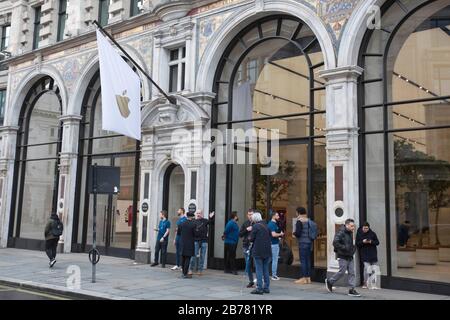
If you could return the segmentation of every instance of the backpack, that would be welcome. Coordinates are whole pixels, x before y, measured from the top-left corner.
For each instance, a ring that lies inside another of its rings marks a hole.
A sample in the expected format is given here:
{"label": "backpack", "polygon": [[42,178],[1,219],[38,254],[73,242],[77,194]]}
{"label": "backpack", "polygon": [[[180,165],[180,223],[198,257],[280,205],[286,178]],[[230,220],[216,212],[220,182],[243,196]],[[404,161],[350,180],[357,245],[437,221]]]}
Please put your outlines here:
{"label": "backpack", "polygon": [[280,242],[279,264],[280,263],[288,265],[292,265],[294,258],[292,250],[284,240],[281,244]]}
{"label": "backpack", "polygon": [[51,233],[55,236],[61,236],[63,233],[63,223],[59,219],[55,221],[54,222],[52,226]]}
{"label": "backpack", "polygon": [[309,232],[309,237],[311,240],[315,240],[317,237],[318,230],[317,228],[317,224],[314,222],[310,220],[308,220]]}

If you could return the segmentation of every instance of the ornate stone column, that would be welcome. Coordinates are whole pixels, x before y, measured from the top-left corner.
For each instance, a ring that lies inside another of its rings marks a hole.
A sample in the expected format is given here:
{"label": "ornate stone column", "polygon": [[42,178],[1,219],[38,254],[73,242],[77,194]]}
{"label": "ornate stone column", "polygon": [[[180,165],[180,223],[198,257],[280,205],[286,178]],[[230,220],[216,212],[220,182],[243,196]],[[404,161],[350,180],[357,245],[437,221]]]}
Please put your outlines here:
{"label": "ornate stone column", "polygon": [[327,144],[327,260],[328,272],[336,272],[338,268],[338,263],[336,259],[332,243],[337,229],[349,218],[354,219],[356,224],[359,225],[359,197],[358,174],[358,115],[357,92],[357,80],[363,71],[359,66],[349,66],[320,72],[320,76],[327,80],[326,91],[327,132],[326,136]]}
{"label": "ornate stone column", "polygon": [[59,184],[57,208],[58,213],[64,225],[64,231],[63,235],[60,239],[60,242],[63,246],[64,253],[70,253],[71,251],[74,210],[76,188],[77,164],[79,133],[79,127],[82,116],[76,115],[65,115],[59,118],[63,125],[63,131],[62,146],[60,155],[59,174]]}
{"label": "ornate stone column", "polygon": [[20,127],[12,126],[4,126],[0,128],[1,146],[0,150],[1,154],[0,159],[0,247],[4,248],[7,247],[9,232],[9,227],[11,212],[11,204],[14,199],[12,199],[13,191],[14,168],[17,133]]}
{"label": "ornate stone column", "polygon": [[152,149],[144,146],[148,143],[152,144],[152,135],[144,136],[142,151],[140,179],[140,203],[138,221],[138,236],[135,257],[136,262],[148,264],[151,262],[151,232],[156,226],[150,216],[154,206],[152,197],[151,196],[153,191],[151,187],[155,185],[152,182],[153,176],[154,162],[151,150]]}

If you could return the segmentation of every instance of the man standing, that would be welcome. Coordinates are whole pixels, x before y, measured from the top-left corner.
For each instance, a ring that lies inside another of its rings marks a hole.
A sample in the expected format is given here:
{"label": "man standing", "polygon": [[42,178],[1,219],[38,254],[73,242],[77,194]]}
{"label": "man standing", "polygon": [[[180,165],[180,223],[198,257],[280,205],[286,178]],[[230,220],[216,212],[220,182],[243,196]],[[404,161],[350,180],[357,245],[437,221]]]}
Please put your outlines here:
{"label": "man standing", "polygon": [[296,209],[297,219],[294,235],[298,239],[299,254],[301,266],[301,270],[302,274],[300,279],[295,281],[295,283],[300,284],[307,284],[311,283],[311,259],[312,245],[314,240],[317,236],[317,226],[315,222],[308,218],[306,210],[303,206]]}
{"label": "man standing", "polygon": [[243,238],[243,251],[245,259],[245,271],[247,274],[249,279],[249,283],[247,286],[248,289],[254,287],[254,281],[252,269],[251,243],[250,242],[249,237],[251,233],[253,223],[252,219],[253,213],[253,209],[249,209],[247,213],[247,221],[244,222],[240,228],[239,237]]}
{"label": "man standing", "polygon": [[272,262],[272,280],[279,280],[279,277],[277,275],[277,271],[279,255],[280,247],[279,242],[279,238],[283,236],[284,236],[284,234],[279,227],[277,221],[278,223],[279,217],[280,217],[278,213],[274,211],[272,214],[272,218],[270,222],[268,223],[268,227],[271,232],[271,240]]}
{"label": "man standing", "polygon": [[192,273],[194,269],[195,264],[197,268],[197,274],[202,275],[208,240],[208,226],[213,223],[213,220],[215,213],[211,212],[209,216],[209,220],[204,218],[202,209],[196,212],[196,220],[194,220],[196,228],[195,229],[195,240],[194,244],[195,252],[195,256],[191,258],[190,267]]}
{"label": "man standing", "polygon": [[161,258],[162,268],[165,268],[165,265],[167,253],[167,248],[170,229],[170,222],[168,219],[168,215],[167,211],[163,210],[160,213],[160,217],[159,228],[153,230],[158,231],[155,248],[155,259],[153,264],[150,265],[153,267],[159,265],[159,254],[161,250]]}
{"label": "man standing", "polygon": [[176,264],[175,266],[170,269],[172,270],[177,270],[181,269],[181,252],[180,243],[181,235],[181,231],[179,227],[187,220],[187,218],[185,214],[185,210],[184,208],[180,208],[177,212],[178,217],[179,217],[176,223],[176,229],[175,233],[176,235],[174,240],[174,244],[176,248]]}
{"label": "man standing", "polygon": [[400,225],[398,235],[398,243],[400,247],[406,247],[410,236],[410,225],[411,227],[410,221],[406,220],[403,224]]}
{"label": "man standing", "polygon": [[52,268],[56,262],[56,255],[57,247],[59,239],[62,234],[63,230],[63,226],[61,221],[56,213],[52,213],[47,223],[44,231],[45,241],[45,250],[47,255],[49,259],[49,267]]}
{"label": "man standing", "polygon": [[353,258],[356,248],[353,242],[353,233],[355,229],[355,224],[353,219],[347,219],[344,226],[336,233],[333,243],[334,249],[336,253],[339,264],[339,270],[334,276],[329,279],[325,279],[326,288],[331,293],[333,289],[333,284],[337,282],[340,278],[344,276],[346,271],[348,272],[349,296],[359,297],[360,295],[355,289],[356,284],[355,281],[355,267]]}
{"label": "man standing", "polygon": [[226,225],[223,236],[225,249],[225,264],[224,273],[232,273],[236,276],[238,274],[236,268],[235,262],[237,245],[239,238],[239,227],[237,223],[238,219],[237,212],[233,211],[230,219]]}
{"label": "man standing", "polygon": [[196,226],[194,220],[194,213],[188,212],[187,216],[187,220],[185,221],[178,227],[180,231],[180,247],[182,258],[182,271],[183,273],[182,278],[192,278],[192,274],[188,274],[190,262],[195,253],[195,247],[194,243],[195,239],[195,230]]}
{"label": "man standing", "polygon": [[269,266],[271,259],[271,233],[265,222],[263,221],[260,212],[254,212],[252,217],[253,223],[252,229],[249,240],[252,244],[252,255],[255,263],[257,282],[257,288],[250,293],[252,294],[257,294],[270,293],[270,288]]}
{"label": "man standing", "polygon": [[360,258],[364,265],[364,281],[363,288],[368,288],[368,270],[374,267],[371,266],[378,266],[377,249],[378,244],[379,246],[379,241],[375,232],[371,230],[368,222],[365,222],[362,227],[358,229],[356,237],[356,244],[359,249],[360,254]]}

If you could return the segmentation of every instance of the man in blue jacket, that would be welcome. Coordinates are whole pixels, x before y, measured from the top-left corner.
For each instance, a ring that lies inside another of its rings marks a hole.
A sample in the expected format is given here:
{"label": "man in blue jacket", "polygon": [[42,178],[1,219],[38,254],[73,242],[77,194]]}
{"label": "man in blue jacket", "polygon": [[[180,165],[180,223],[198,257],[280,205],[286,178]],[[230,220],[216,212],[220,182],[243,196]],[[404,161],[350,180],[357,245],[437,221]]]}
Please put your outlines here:
{"label": "man in blue jacket", "polygon": [[236,276],[238,274],[236,268],[235,261],[236,255],[236,251],[239,238],[239,227],[237,223],[238,219],[237,212],[233,211],[231,214],[230,219],[226,225],[224,232],[222,237],[224,241],[225,250],[224,254],[225,254],[225,264],[224,273],[232,273]]}

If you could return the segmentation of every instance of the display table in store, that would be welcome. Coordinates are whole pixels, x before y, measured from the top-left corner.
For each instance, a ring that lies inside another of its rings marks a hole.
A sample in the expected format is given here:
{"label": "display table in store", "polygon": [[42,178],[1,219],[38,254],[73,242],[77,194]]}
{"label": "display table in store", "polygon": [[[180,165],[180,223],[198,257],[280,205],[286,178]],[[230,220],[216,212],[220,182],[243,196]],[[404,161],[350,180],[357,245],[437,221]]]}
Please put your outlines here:
{"label": "display table in store", "polygon": [[425,247],[417,248],[416,253],[417,264],[430,265],[435,265],[438,263],[439,257],[439,252],[438,247],[435,247],[431,246],[429,247]]}
{"label": "display table in store", "polygon": [[450,262],[450,246],[440,246],[438,250],[439,261],[444,262]]}
{"label": "display table in store", "polygon": [[416,264],[416,249],[414,248],[398,248],[397,251],[397,260],[398,258],[397,264],[398,268],[413,268]]}

